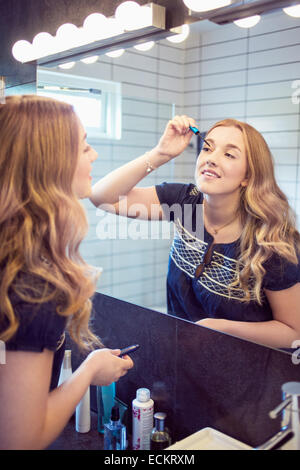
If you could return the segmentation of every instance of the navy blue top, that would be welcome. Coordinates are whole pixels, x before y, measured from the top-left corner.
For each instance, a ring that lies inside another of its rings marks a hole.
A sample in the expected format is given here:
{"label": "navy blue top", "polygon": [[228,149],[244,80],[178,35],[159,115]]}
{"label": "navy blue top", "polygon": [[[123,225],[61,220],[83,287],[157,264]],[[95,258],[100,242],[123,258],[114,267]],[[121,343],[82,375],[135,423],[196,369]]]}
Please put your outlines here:
{"label": "navy blue top", "polygon": [[[63,358],[65,347],[64,335],[66,324],[66,318],[56,313],[56,303],[51,301],[40,304],[36,303],[30,303],[23,300],[11,289],[9,295],[15,314],[19,322],[19,326],[15,334],[5,345],[6,351],[23,351],[42,352],[45,348],[55,352],[52,369],[52,375],[50,389],[57,387],[61,363]],[[5,329],[7,323],[0,323],[0,331]]]}
{"label": "navy blue top", "polygon": [[[213,243],[213,237],[206,231],[202,219],[203,194],[199,192],[194,184],[164,183],[156,186],[157,194],[165,215],[167,219],[175,224],[175,233],[173,243],[170,251],[167,281],[167,295],[168,313],[192,321],[197,321],[204,318],[220,318],[239,321],[251,321],[255,322],[271,320],[273,318],[271,308],[266,296],[262,290],[263,302],[260,306],[255,299],[252,287],[254,282],[249,281],[251,300],[248,302],[242,301],[245,292],[237,285],[229,290],[228,287],[237,276],[237,261],[239,254],[239,240],[229,243]],[[261,288],[276,291],[286,289],[300,281],[300,257],[297,265],[291,263],[274,254],[264,265],[266,271]]]}

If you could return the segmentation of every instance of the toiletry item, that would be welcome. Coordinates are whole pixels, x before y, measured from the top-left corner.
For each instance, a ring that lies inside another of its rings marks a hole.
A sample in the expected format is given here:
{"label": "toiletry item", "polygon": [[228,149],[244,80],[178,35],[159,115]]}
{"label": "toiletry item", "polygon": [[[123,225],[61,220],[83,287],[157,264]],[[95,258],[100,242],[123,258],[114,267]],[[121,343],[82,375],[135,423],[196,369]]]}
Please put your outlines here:
{"label": "toiletry item", "polygon": [[126,428],[120,421],[119,411],[119,407],[116,405],[112,407],[111,412],[110,422],[104,424],[104,450],[126,450]]}
{"label": "toiletry item", "polygon": [[76,431],[80,433],[86,433],[90,431],[91,424],[90,407],[90,388],[89,386],[85,394],[79,403],[76,408],[75,425]]}
{"label": "toiletry item", "polygon": [[161,450],[166,448],[171,445],[171,440],[170,435],[168,430],[165,426],[166,413],[160,412],[154,413],[154,427],[151,434],[151,444],[150,446],[151,450]]}
{"label": "toiletry item", "polygon": [[60,385],[72,375],[71,358],[71,350],[65,350],[64,357],[61,367],[60,375],[59,377],[58,386]]}
{"label": "toiletry item", "polygon": [[150,397],[150,393],[149,389],[145,388],[139,388],[136,393],[136,397],[132,403],[132,446],[133,450],[150,450],[150,436],[152,431],[153,425],[153,420],[154,402]]}
{"label": "toiletry item", "polygon": [[205,141],[206,145],[208,145],[209,148],[210,146],[210,145],[201,135],[199,129],[193,126],[189,126],[189,128],[195,135],[199,135],[200,137],[203,141],[204,143]]}
{"label": "toiletry item", "polygon": [[104,433],[104,424],[110,422],[111,410],[115,403],[115,384],[114,382],[107,386],[97,386],[96,393],[97,391],[97,411],[98,415],[97,426],[98,432]]}
{"label": "toiletry item", "polygon": [[127,354],[129,354],[133,352],[139,348],[140,347],[137,343],[136,345],[134,345],[121,349],[121,353],[120,353],[119,357],[121,357]]}

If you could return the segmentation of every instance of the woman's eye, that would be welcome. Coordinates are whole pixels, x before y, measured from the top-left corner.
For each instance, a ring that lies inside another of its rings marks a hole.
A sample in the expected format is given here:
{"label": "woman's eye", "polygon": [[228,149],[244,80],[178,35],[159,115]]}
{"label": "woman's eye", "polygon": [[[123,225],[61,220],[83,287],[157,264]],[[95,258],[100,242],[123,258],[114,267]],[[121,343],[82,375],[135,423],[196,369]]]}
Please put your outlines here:
{"label": "woman's eye", "polygon": [[209,147],[204,147],[201,149],[205,152],[207,152],[211,150]]}
{"label": "woman's eye", "polygon": [[89,145],[85,147],[84,151],[85,153],[89,151],[90,150],[90,146]]}
{"label": "woman's eye", "polygon": [[226,156],[233,159],[235,158],[235,156],[229,153],[225,153],[225,157]]}

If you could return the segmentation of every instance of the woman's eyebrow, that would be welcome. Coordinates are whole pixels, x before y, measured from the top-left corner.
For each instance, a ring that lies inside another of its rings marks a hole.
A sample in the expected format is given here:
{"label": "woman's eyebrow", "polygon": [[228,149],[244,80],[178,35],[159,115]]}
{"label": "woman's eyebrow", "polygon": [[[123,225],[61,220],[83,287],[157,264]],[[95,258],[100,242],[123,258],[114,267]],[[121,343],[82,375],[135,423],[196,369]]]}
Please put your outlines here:
{"label": "woman's eyebrow", "polygon": [[[240,153],[241,151],[241,149],[237,146],[233,144],[229,143],[227,144],[226,144],[225,148],[230,149],[235,149],[239,151]],[[210,143],[215,144],[215,141],[211,138],[207,138],[206,141],[208,142],[212,142]]]}
{"label": "woman's eyebrow", "polygon": [[241,152],[241,149],[237,146],[233,144],[228,144],[227,143],[226,148],[228,148],[232,149],[230,148],[234,149],[239,150],[237,151]]}

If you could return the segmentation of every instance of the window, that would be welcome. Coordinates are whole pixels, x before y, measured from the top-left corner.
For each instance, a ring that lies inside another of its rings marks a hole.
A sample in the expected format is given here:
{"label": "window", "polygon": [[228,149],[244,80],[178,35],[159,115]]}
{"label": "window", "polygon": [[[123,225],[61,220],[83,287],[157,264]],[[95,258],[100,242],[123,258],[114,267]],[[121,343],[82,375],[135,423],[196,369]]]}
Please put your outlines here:
{"label": "window", "polygon": [[89,138],[109,139],[121,139],[121,83],[113,82],[77,75],[73,75],[39,68],[37,76],[37,94],[43,96],[47,96],[72,104],[86,130],[87,134]]}

